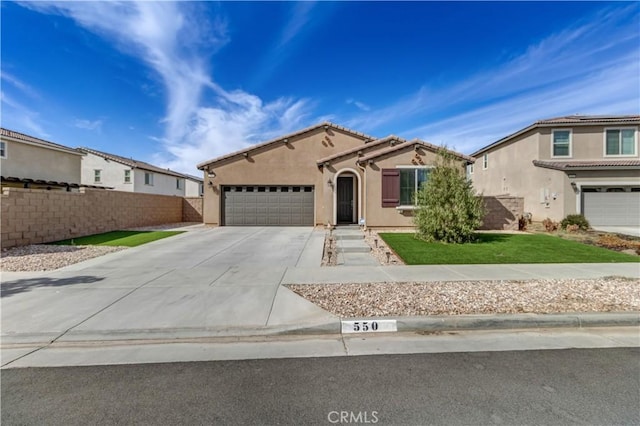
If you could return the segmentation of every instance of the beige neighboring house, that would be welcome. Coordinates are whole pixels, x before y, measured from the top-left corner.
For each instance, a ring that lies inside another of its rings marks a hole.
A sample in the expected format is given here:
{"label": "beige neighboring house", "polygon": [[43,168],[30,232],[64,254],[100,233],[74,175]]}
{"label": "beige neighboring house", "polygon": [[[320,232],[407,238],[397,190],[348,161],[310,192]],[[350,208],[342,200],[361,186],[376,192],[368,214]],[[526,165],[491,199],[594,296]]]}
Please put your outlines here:
{"label": "beige neighboring house", "polygon": [[533,220],[540,221],[549,218],[558,221],[570,214],[584,214],[592,226],[629,226],[640,227],[640,157],[638,139],[640,115],[618,116],[584,116],[576,115],[538,121],[471,154],[476,160],[475,165],[469,166],[468,172],[476,189],[486,195],[510,195],[524,198],[524,211],[532,214]]}
{"label": "beige neighboring house", "polygon": [[188,174],[184,174],[185,178],[185,197],[202,197],[204,192],[204,186],[203,179],[199,177]]}
{"label": "beige neighboring house", "polygon": [[[413,197],[420,185],[428,179],[429,171],[435,164],[439,147],[416,139],[408,141],[393,135],[380,139],[328,122],[326,122],[201,163],[197,167],[204,172],[204,223],[214,225],[265,225],[286,226],[354,224],[363,223],[371,227],[411,227],[414,207]],[[453,153],[459,162],[462,173],[467,164],[473,163],[473,158],[457,153]]]}
{"label": "beige neighboring house", "polygon": [[184,174],[167,169],[161,168],[148,163],[88,148],[84,147],[77,149],[84,154],[82,161],[82,184],[106,185],[120,191],[168,195],[185,196],[187,178]]}
{"label": "beige neighboring house", "polygon": [[2,187],[15,187],[39,189],[75,190],[81,186],[81,161],[83,154],[77,150],[55,143],[4,128],[0,128],[0,167]]}

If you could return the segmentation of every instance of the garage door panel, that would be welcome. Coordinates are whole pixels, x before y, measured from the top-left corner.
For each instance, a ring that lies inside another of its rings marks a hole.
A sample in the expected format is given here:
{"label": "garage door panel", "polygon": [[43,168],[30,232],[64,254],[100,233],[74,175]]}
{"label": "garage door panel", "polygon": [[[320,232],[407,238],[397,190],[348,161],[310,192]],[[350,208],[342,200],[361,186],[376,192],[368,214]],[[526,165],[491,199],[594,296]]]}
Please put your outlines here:
{"label": "garage door panel", "polygon": [[314,193],[312,187],[307,186],[249,187],[234,186],[230,187],[223,187],[222,207],[223,211],[223,224],[237,226],[245,225],[299,226],[312,226],[314,222]]}
{"label": "garage door panel", "polygon": [[594,192],[585,192],[583,195],[583,211],[585,216],[592,226],[636,226],[640,227],[640,192],[612,192],[608,193]]}

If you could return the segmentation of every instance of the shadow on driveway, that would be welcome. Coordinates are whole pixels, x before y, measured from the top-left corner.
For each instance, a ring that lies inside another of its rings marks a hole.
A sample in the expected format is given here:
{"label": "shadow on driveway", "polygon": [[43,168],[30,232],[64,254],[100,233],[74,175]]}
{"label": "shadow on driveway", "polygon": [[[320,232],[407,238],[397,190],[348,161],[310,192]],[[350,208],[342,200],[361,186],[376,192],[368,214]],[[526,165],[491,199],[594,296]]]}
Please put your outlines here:
{"label": "shadow on driveway", "polygon": [[59,278],[55,278],[43,277],[22,279],[11,281],[3,282],[0,287],[0,297],[4,298],[7,297],[24,292],[30,291],[37,288],[50,287],[59,287],[76,284],[93,283],[104,280],[104,277],[88,276],[75,276],[77,277]]}

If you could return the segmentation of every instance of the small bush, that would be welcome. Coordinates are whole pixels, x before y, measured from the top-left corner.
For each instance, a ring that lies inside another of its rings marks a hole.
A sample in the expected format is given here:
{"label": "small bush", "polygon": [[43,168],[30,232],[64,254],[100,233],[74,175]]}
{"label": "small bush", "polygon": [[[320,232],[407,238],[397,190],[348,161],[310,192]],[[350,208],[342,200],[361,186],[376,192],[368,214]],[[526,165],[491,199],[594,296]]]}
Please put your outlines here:
{"label": "small bush", "polygon": [[549,218],[546,218],[542,223],[544,227],[547,232],[553,232],[557,230],[558,228],[558,224],[559,223],[555,222]]}
{"label": "small bush", "polygon": [[566,227],[566,231],[570,233],[574,233],[578,232],[580,228],[579,227],[577,224],[573,224],[571,225],[567,225]]}
{"label": "small bush", "polygon": [[526,216],[520,216],[518,220],[518,230],[521,231],[526,231],[527,227],[528,224],[530,223]]}
{"label": "small bush", "polygon": [[569,215],[561,221],[560,225],[562,229],[567,229],[567,226],[572,225],[577,225],[580,230],[589,230],[590,226],[587,220],[583,215],[576,214],[574,215]]}

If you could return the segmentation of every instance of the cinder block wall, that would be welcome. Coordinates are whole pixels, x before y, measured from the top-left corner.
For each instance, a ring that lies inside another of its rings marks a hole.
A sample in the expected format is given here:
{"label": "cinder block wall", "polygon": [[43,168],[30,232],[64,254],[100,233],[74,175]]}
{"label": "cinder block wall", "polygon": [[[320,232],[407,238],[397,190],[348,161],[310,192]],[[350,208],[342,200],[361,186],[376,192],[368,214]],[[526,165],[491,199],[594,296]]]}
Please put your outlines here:
{"label": "cinder block wall", "polygon": [[480,229],[487,230],[518,230],[518,218],[523,215],[524,209],[524,198],[520,197],[504,196],[484,196],[485,210],[485,215],[483,223]]}
{"label": "cinder block wall", "polygon": [[184,197],[183,200],[183,222],[203,222],[203,197]]}
{"label": "cinder block wall", "polygon": [[148,226],[182,221],[183,205],[183,197],[100,190],[82,189],[78,192],[70,192],[15,188],[3,188],[1,199],[1,244],[3,248],[56,241],[60,240],[133,227]]}

